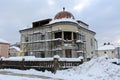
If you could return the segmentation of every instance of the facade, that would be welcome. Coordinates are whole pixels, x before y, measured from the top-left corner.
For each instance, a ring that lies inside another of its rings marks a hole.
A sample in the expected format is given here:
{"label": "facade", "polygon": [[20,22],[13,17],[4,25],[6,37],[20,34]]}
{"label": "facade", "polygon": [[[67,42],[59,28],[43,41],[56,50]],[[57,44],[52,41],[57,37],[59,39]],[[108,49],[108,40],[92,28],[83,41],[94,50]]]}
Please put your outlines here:
{"label": "facade", "polygon": [[2,39],[0,39],[0,57],[6,57],[7,58],[9,54],[9,43],[6,41]]}
{"label": "facade", "polygon": [[75,20],[75,17],[69,12],[65,11],[65,9],[62,9],[64,10],[60,12],[55,15],[54,19],[47,19],[39,21],[34,22],[33,21],[32,26],[33,27],[21,30],[20,29],[21,39],[21,47],[24,56],[29,56],[33,55],[37,57],[53,57],[54,55],[58,55],[61,57],[66,57],[70,58],[74,57],[75,58],[81,56],[86,57],[84,58],[90,57],[91,54],[95,54],[95,44],[95,32],[89,30],[89,25],[79,20]]}
{"label": "facade", "polygon": [[18,55],[20,52],[20,48],[15,46],[11,46],[9,49],[9,57],[13,57],[18,56]]}
{"label": "facade", "polygon": [[115,58],[116,56],[115,46],[109,43],[104,43],[104,45],[98,48],[98,55],[100,56],[104,56],[102,55],[107,54],[109,58]]}

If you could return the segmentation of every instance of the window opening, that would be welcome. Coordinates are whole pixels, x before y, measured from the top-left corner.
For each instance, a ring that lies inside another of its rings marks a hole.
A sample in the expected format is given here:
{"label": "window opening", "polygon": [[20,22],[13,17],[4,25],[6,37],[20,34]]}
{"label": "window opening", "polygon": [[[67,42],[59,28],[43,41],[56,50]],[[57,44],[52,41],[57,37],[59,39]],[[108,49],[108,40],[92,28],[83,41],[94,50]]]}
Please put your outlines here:
{"label": "window opening", "polygon": [[77,37],[76,33],[73,33],[73,37],[75,41],[77,38]]}
{"label": "window opening", "polygon": [[72,39],[71,34],[72,36],[72,32],[64,32],[64,39],[67,40],[71,40]]}
{"label": "window opening", "polygon": [[56,33],[55,34],[55,38],[62,38],[62,32],[58,32]]}

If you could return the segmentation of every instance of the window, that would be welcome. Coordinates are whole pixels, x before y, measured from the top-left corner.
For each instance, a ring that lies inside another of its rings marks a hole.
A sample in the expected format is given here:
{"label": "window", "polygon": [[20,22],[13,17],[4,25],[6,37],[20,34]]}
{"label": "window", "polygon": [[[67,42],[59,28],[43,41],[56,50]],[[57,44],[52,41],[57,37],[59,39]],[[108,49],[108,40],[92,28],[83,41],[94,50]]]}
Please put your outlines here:
{"label": "window", "polygon": [[64,39],[67,40],[71,40],[72,39],[71,34],[72,36],[72,32],[64,32]]}
{"label": "window", "polygon": [[62,38],[62,32],[58,32],[56,33],[55,34],[55,38]]}
{"label": "window", "polygon": [[103,53],[106,54],[106,51]]}
{"label": "window", "polygon": [[28,56],[28,52],[26,52],[25,51],[24,56]]}
{"label": "window", "polygon": [[41,57],[44,58],[45,58],[45,53],[43,52],[41,52]]}
{"label": "window", "polygon": [[111,52],[114,53],[114,51]]}
{"label": "window", "polygon": [[91,46],[93,46],[93,39],[91,39]]}
{"label": "window", "polygon": [[83,44],[77,44],[78,48],[78,50],[82,50],[83,46]]}
{"label": "window", "polygon": [[28,37],[25,37],[25,42],[28,42]]}
{"label": "window", "polygon": [[45,40],[45,35],[41,35],[41,40]]}
{"label": "window", "polygon": [[81,40],[85,41],[85,35],[81,35]]}

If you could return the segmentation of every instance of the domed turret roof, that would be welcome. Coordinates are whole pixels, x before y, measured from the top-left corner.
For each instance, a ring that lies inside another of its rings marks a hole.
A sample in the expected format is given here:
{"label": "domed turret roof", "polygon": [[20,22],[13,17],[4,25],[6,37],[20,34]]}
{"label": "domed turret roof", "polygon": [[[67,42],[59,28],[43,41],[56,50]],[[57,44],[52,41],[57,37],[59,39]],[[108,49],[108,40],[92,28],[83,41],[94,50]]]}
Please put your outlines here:
{"label": "domed turret roof", "polygon": [[65,8],[62,9],[64,10],[60,12],[55,15],[54,19],[58,19],[65,18],[69,18],[74,19],[74,16],[69,12],[65,11]]}

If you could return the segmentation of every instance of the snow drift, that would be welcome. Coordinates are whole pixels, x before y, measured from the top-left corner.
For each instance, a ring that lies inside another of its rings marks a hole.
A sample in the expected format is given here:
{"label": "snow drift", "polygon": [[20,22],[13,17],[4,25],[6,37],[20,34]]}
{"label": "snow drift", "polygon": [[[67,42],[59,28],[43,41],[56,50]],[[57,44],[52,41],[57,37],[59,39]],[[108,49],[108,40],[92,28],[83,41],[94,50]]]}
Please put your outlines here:
{"label": "snow drift", "polygon": [[71,69],[64,71],[63,70],[63,75],[69,76],[67,77],[73,80],[120,80],[120,65],[118,65],[111,63],[107,57],[105,55],[104,57],[100,57],[95,59],[90,60],[92,61],[86,62],[83,64],[77,67],[75,67]]}

